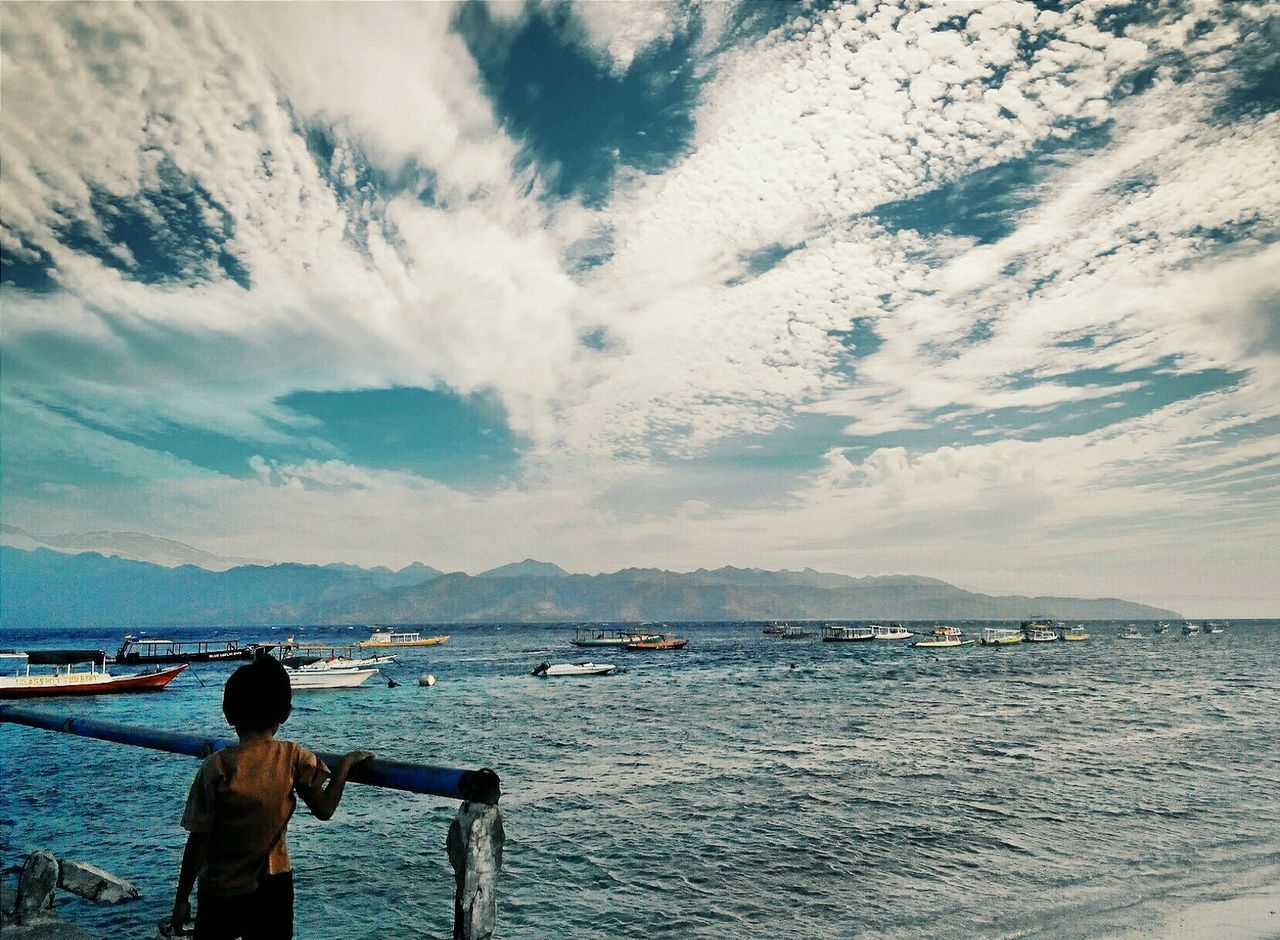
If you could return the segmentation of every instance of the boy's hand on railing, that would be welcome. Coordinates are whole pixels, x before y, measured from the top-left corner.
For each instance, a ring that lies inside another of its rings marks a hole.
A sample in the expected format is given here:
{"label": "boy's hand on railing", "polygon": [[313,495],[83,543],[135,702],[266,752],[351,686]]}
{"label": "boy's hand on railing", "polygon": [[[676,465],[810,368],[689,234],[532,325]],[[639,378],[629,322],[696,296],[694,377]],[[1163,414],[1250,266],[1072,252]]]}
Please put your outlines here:
{"label": "boy's hand on railing", "polygon": [[357,750],[344,755],[341,762],[344,772],[349,772],[352,767],[362,762],[374,758],[373,753],[365,750]]}

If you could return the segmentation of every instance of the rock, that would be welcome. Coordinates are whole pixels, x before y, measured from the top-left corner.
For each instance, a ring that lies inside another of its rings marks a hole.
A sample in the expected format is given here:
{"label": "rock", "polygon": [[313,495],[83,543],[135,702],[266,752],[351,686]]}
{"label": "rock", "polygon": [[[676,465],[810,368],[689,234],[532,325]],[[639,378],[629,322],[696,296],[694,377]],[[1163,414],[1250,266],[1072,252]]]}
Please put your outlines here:
{"label": "rock", "polygon": [[62,859],[59,866],[58,886],[88,900],[109,903],[115,903],[140,898],[140,893],[134,885],[96,866],[87,863]]}
{"label": "rock", "polygon": [[20,873],[16,906],[13,914],[14,920],[20,923],[31,923],[54,917],[54,894],[58,881],[58,861],[50,852],[37,850],[29,854]]}

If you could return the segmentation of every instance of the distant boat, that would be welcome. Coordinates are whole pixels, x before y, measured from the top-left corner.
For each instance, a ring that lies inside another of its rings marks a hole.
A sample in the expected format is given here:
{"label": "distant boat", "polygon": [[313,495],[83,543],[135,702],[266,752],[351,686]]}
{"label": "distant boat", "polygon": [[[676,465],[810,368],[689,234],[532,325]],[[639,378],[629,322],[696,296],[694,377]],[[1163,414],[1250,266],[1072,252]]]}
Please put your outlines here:
{"label": "distant boat", "polygon": [[1167,634],[1170,626],[1168,622],[1161,621],[1156,624],[1153,630],[1153,635],[1162,635]]}
{"label": "distant boat", "polygon": [[608,675],[616,670],[614,664],[589,662],[553,664],[543,662],[533,670],[532,675],[545,678],[554,677],[579,677]]}
{"label": "distant boat", "polygon": [[1032,627],[1024,632],[1024,642],[1039,643],[1056,642],[1059,637],[1058,631],[1047,627]]}
{"label": "distant boat", "polygon": [[1128,640],[1145,639],[1144,635],[1139,630],[1135,624],[1129,624],[1124,632],[1117,637],[1120,639]]}
{"label": "distant boat", "polygon": [[373,669],[388,665],[399,664],[394,654],[378,654],[366,656],[358,655],[364,647],[357,645],[297,644],[291,635],[280,645],[278,658],[287,667],[298,668],[323,662],[331,668],[345,666],[359,666],[364,668]]}
{"label": "distant boat", "polygon": [[127,633],[112,661],[119,665],[180,663],[248,660],[260,655],[264,655],[273,648],[275,644],[255,643],[241,648],[238,640],[212,640],[178,641],[166,639],[143,639]]}
{"label": "distant boat", "polygon": [[[155,672],[126,676],[112,676],[106,670],[106,653],[99,650],[61,650],[0,652],[0,699],[91,695],[157,691],[162,689],[187,668],[186,664]],[[52,668],[52,672],[31,672],[31,666]],[[87,665],[87,669],[76,669],[72,667]]]}
{"label": "distant boat", "polygon": [[771,622],[764,627],[762,631],[763,635],[782,635],[786,630],[789,625],[779,622]]}
{"label": "distant boat", "polygon": [[1078,624],[1073,627],[1069,627],[1064,625],[1059,629],[1059,638],[1064,641],[1075,642],[1087,640],[1091,637],[1084,629],[1082,624]]}
{"label": "distant boat", "polygon": [[430,646],[442,644],[448,641],[450,635],[440,635],[423,638],[419,632],[396,632],[390,629],[375,628],[369,638],[357,644],[362,647],[395,648]]}
{"label": "distant boat", "polygon": [[979,644],[985,646],[1002,646],[1013,645],[1022,643],[1024,638],[1021,631],[1004,628],[985,628],[979,640]]}
{"label": "distant boat", "polygon": [[802,639],[812,637],[814,632],[798,625],[786,625],[781,633],[775,634],[781,639]]}
{"label": "distant boat", "polygon": [[1185,636],[1196,636],[1200,634],[1201,628],[1199,624],[1191,623],[1183,623],[1182,632]]}
{"label": "distant boat", "polygon": [[630,651],[662,651],[683,649],[690,641],[686,638],[677,638],[672,635],[659,635],[637,639],[626,644],[626,649]]}
{"label": "distant boat", "polygon": [[294,667],[285,666],[291,686],[294,690],[309,690],[357,687],[379,672],[378,668],[349,661],[342,662],[335,660],[318,660],[305,665]]}
{"label": "distant boat", "polygon": [[875,639],[875,634],[872,628],[868,626],[852,626],[833,624],[826,624],[822,629],[822,641],[827,642],[854,642],[869,641]]}
{"label": "distant boat", "polygon": [[574,637],[570,640],[571,644],[580,647],[607,647],[624,648],[630,643],[639,640],[656,638],[662,635],[629,628],[608,628],[590,625],[576,627]]}
{"label": "distant boat", "polygon": [[1212,622],[1206,622],[1204,629],[1205,634],[1221,634],[1225,632],[1225,628],[1220,624]]}
{"label": "distant boat", "polygon": [[960,629],[953,626],[937,626],[932,634],[915,641],[910,646],[917,648],[935,649],[940,648],[952,648],[973,645],[977,640],[964,638]]}
{"label": "distant boat", "polygon": [[914,635],[899,623],[894,623],[887,626],[876,624],[871,625],[874,640],[900,640],[909,638]]}

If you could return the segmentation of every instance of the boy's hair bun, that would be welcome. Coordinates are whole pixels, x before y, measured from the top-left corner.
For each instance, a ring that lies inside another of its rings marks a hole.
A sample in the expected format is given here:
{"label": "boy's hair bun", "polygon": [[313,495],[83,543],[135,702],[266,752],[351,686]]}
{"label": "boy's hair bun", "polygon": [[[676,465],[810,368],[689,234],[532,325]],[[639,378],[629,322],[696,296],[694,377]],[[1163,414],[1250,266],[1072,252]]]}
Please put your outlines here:
{"label": "boy's hair bun", "polygon": [[279,661],[269,656],[264,656],[235,670],[226,683],[223,699],[223,710],[227,721],[238,729],[262,731],[284,722],[291,712],[292,691],[287,671]]}

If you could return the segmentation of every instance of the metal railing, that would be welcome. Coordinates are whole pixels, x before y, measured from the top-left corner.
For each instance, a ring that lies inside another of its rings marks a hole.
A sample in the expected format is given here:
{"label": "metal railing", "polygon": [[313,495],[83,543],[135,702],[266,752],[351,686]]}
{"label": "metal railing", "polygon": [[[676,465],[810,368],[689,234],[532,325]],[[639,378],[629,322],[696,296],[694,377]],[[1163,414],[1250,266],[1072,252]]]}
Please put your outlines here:
{"label": "metal railing", "polygon": [[[448,837],[449,855],[455,871],[454,937],[477,940],[491,936],[495,917],[494,884],[501,861],[504,834],[499,811],[500,779],[491,769],[467,770],[374,758],[355,764],[348,777],[350,782],[463,801]],[[19,706],[0,704],[0,724],[8,723],[189,756],[203,758],[238,741],[234,738],[205,737],[69,715],[58,715]],[[339,753],[315,752],[327,765],[334,766],[342,759]]]}

